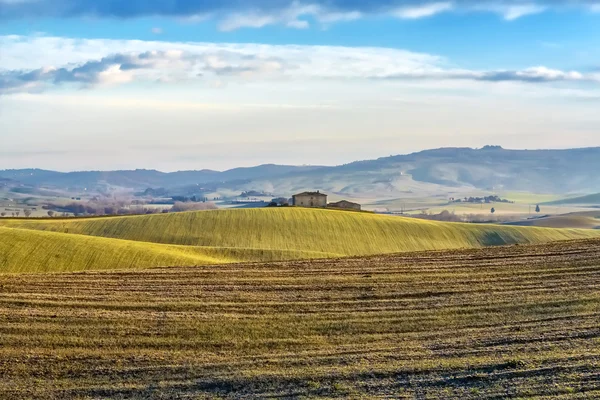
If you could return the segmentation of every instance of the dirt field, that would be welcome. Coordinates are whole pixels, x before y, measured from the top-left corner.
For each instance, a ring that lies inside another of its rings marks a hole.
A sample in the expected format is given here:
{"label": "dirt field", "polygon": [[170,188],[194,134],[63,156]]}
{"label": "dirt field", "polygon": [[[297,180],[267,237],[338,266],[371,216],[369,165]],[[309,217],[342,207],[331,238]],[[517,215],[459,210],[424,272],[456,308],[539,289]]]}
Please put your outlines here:
{"label": "dirt field", "polygon": [[159,269],[137,271],[0,276],[0,398],[231,398],[269,396],[351,398],[363,397],[414,398],[599,398],[600,392],[600,241],[580,241],[559,244],[411,254],[351,259]]}

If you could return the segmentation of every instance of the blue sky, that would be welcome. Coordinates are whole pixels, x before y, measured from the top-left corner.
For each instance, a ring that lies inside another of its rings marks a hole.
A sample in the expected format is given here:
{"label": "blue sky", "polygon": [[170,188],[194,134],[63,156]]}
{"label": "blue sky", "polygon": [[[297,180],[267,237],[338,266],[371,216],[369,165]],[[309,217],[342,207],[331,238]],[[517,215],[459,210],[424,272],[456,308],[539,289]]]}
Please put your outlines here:
{"label": "blue sky", "polygon": [[0,0],[0,132],[4,145],[0,152],[0,168],[37,167],[65,170],[128,168],[188,169],[225,168],[271,162],[290,164],[333,164],[442,146],[478,146],[496,144],[516,148],[600,146],[600,117],[596,111],[600,103],[600,0],[512,1],[325,0],[305,1],[269,0],[224,1]]}

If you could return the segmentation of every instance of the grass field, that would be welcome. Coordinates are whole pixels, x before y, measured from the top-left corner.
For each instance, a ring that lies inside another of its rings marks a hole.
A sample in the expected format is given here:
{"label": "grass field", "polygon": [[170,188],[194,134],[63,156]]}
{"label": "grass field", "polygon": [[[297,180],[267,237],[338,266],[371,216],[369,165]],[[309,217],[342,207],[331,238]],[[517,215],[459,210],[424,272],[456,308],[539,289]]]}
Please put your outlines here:
{"label": "grass field", "polygon": [[600,231],[572,230],[559,230],[491,225],[457,224],[426,221],[408,218],[349,212],[293,208],[283,209],[263,209],[209,211],[138,216],[77,219],[2,219],[0,223],[2,237],[0,263],[0,272],[49,272],[179,265],[183,266],[246,261],[265,261],[367,255],[413,251],[466,248],[519,243],[535,243],[600,236]]}
{"label": "grass field", "polygon": [[0,227],[0,273],[66,272],[113,269],[135,269],[166,266],[189,266],[228,263],[246,261],[271,261],[333,257],[337,254],[306,251],[248,248],[234,248],[168,245],[70,234]]}
{"label": "grass field", "polygon": [[229,398],[282,397],[377,398],[528,398],[586,399],[600,397],[600,240],[346,259],[178,268],[162,268],[142,271],[17,275],[0,275],[0,398],[81,399],[116,398]]}

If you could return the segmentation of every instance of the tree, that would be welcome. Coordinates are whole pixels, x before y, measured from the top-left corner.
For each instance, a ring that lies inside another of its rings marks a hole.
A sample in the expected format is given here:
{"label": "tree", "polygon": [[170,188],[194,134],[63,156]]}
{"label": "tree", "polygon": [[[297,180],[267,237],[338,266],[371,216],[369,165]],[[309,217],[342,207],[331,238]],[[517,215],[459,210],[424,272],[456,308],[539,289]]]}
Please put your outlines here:
{"label": "tree", "polygon": [[494,207],[491,208],[491,212],[493,215],[496,211]]}
{"label": "tree", "polygon": [[47,212],[47,213],[49,217],[53,217],[55,213],[55,212],[51,210]]}
{"label": "tree", "polygon": [[5,217],[6,216],[6,212],[4,212],[0,213],[1,218],[2,217]]}
{"label": "tree", "polygon": [[537,205],[535,211],[536,213],[540,213],[541,211],[540,207],[541,206]]}
{"label": "tree", "polygon": [[32,213],[32,211],[28,209],[24,209],[24,211],[23,211],[25,216],[28,217],[30,217]]}
{"label": "tree", "polygon": [[20,211],[16,211],[15,213],[17,218],[18,216],[19,218],[20,212]]}

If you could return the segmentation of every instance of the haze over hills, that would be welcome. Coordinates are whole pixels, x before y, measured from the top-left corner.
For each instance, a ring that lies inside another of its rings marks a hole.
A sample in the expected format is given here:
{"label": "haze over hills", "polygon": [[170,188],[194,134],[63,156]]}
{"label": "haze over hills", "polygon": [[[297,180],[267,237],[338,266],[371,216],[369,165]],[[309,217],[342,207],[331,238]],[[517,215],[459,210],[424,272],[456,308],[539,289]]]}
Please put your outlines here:
{"label": "haze over hills", "polygon": [[211,189],[248,190],[262,190],[275,194],[285,194],[311,187],[351,196],[359,196],[367,194],[391,196],[410,192],[459,191],[463,189],[531,191],[553,193],[569,193],[573,192],[590,193],[600,191],[600,148],[588,148],[557,150],[509,150],[496,146],[487,146],[481,149],[461,148],[444,148],[424,151],[407,155],[399,155],[330,167],[310,166],[263,165],[249,168],[237,168],[221,172],[212,170],[182,171],[167,173],[151,170],[113,171],[90,171],[65,173],[35,169],[0,171],[0,178],[10,179],[28,185],[59,189],[104,188],[108,186],[139,190],[162,187],[175,191],[189,186],[208,185]]}

